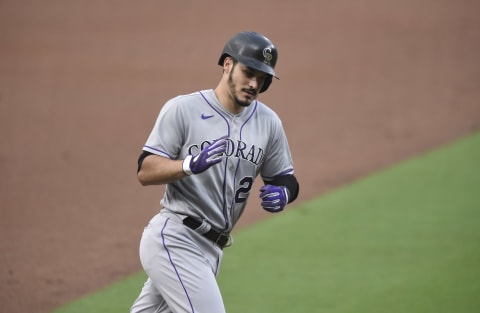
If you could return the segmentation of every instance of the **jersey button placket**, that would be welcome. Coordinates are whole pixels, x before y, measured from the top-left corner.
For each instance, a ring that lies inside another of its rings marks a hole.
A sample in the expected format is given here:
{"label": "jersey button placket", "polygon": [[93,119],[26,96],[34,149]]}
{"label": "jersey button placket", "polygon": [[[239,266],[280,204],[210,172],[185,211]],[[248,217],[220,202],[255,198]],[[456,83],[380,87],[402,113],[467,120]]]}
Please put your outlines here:
{"label": "jersey button placket", "polygon": [[239,128],[237,124],[237,119],[233,116],[230,122],[231,122],[231,135],[230,137],[232,141],[233,147],[233,155],[232,162],[230,162],[229,166],[229,170],[233,173],[236,167],[237,161],[235,157],[236,146],[237,144],[237,140],[239,137]]}

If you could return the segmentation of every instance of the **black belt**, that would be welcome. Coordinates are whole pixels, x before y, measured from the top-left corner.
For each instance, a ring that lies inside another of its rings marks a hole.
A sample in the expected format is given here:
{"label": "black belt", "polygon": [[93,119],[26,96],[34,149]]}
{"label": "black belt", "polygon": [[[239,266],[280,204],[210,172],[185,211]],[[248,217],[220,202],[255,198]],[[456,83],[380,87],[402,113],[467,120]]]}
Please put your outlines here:
{"label": "black belt", "polygon": [[[209,239],[219,246],[220,248],[224,248],[229,243],[230,239],[230,234],[226,232],[221,232],[211,228],[209,231],[203,234],[202,235]],[[202,222],[195,219],[191,217],[185,217],[187,218],[183,219],[183,224],[190,228],[194,230],[201,226]]]}

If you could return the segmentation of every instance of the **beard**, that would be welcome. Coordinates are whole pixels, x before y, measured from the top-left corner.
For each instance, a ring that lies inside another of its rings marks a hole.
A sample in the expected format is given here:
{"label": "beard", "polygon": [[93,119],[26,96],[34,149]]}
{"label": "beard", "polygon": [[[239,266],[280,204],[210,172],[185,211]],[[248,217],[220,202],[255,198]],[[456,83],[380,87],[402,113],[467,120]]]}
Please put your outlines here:
{"label": "beard", "polygon": [[[250,99],[242,100],[240,99],[237,94],[235,82],[234,84],[232,76],[233,70],[233,68],[229,75],[228,81],[229,89],[235,103],[236,104],[243,107],[247,107],[252,103],[254,99],[248,100]],[[256,93],[256,91],[251,89],[245,89],[245,91],[249,91],[254,93],[255,95]]]}

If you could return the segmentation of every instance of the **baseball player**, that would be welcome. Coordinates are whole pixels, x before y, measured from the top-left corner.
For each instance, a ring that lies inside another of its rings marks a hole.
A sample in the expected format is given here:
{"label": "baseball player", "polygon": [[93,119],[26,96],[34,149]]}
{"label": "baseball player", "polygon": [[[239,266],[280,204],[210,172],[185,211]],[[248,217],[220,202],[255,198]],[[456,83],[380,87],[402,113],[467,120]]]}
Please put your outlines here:
{"label": "baseball player", "polygon": [[216,88],[179,96],[167,101],[161,110],[138,160],[138,179],[142,185],[166,185],[165,193],[160,202],[162,208],[150,221],[143,231],[139,250],[141,263],[148,277],[140,294],[131,308],[131,312],[222,313],[226,310],[216,280],[224,249],[233,243],[230,232],[243,213],[255,179],[259,174],[265,185],[259,189],[259,201],[265,210],[274,213],[284,210],[286,206],[297,198],[300,187],[295,176],[290,150],[281,121],[275,112],[257,99],[258,94],[267,90],[276,74],[274,68],[277,61],[277,49],[267,37],[255,32],[242,32],[235,35],[226,43],[218,63],[223,69],[221,78]]}

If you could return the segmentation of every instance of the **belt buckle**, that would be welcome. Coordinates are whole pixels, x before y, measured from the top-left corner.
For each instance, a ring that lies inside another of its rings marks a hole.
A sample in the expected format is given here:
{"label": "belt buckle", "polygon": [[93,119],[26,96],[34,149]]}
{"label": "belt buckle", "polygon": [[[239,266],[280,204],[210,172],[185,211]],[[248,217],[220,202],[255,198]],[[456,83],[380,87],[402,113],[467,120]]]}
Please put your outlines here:
{"label": "belt buckle", "polygon": [[219,245],[221,248],[230,247],[233,243],[233,237],[228,233],[220,233],[215,242],[215,244]]}

